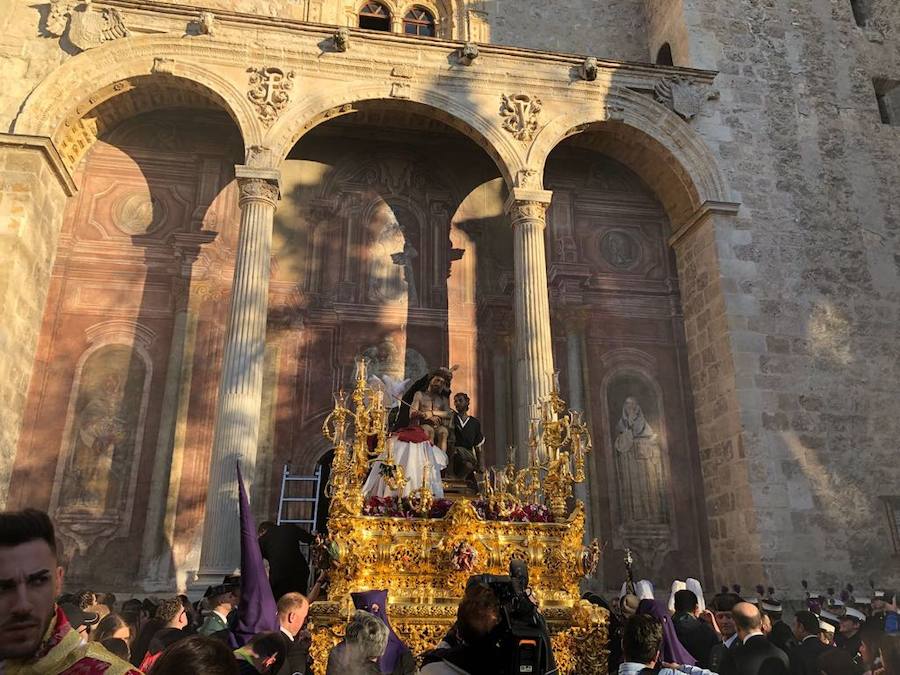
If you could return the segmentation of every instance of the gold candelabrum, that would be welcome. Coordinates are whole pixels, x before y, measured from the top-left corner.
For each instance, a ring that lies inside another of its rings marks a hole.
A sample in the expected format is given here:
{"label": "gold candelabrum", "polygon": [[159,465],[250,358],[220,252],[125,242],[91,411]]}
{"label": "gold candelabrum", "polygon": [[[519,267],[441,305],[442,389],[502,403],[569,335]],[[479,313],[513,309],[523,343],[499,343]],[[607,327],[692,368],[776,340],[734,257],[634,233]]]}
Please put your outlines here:
{"label": "gold candelabrum", "polygon": [[537,405],[536,416],[531,419],[529,431],[529,459],[527,467],[518,468],[515,463],[516,447],[507,447],[506,464],[502,469],[490,469],[484,479],[483,495],[489,506],[502,517],[520,504],[545,504],[558,522],[568,516],[567,501],[573,494],[573,484],[585,482],[585,456],[593,448],[588,426],[581,412],[569,409],[559,393],[558,377],[555,373],[551,393]]}
{"label": "gold candelabrum", "polygon": [[[392,490],[402,491],[408,483],[402,467],[395,462],[391,444],[387,442],[387,411],[384,406],[382,391],[369,386],[367,380],[367,366],[364,357],[356,360],[355,386],[348,405],[347,394],[341,389],[334,397],[334,407],[323,423],[322,433],[332,444],[335,455],[326,493],[332,501],[331,513],[358,516],[362,509],[362,484],[368,473],[371,464],[380,458],[382,464],[380,468],[381,476]],[[352,427],[352,442],[348,441]],[[374,445],[370,445],[370,439],[374,439]]]}

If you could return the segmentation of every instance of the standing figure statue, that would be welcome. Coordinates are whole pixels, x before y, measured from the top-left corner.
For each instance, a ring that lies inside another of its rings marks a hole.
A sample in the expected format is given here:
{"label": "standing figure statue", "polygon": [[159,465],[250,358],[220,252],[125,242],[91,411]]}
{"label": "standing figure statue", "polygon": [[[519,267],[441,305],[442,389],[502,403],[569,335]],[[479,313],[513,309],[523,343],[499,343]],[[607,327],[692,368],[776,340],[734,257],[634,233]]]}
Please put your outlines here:
{"label": "standing figure statue", "polygon": [[455,412],[453,416],[453,447],[450,459],[452,472],[455,477],[464,479],[475,484],[475,473],[480,474],[484,472],[484,467],[481,449],[485,441],[482,431],[480,421],[475,417],[468,415],[470,400],[468,394],[461,392],[453,396]]}
{"label": "standing figure statue", "polygon": [[662,453],[657,435],[645,418],[640,405],[635,397],[630,396],[625,399],[621,416],[616,426],[614,446],[616,451],[616,461],[623,518],[625,522],[632,521],[659,524],[668,523],[668,514],[664,468]]}

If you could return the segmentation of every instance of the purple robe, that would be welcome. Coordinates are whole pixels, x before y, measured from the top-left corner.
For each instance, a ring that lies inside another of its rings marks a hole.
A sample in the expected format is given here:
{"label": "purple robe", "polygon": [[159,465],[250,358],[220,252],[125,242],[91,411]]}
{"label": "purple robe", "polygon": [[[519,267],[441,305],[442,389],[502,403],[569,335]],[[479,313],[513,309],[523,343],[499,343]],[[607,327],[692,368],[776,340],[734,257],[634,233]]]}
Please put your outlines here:
{"label": "purple robe", "polygon": [[636,614],[645,614],[655,617],[663,626],[663,635],[660,650],[663,662],[684,665],[696,665],[696,660],[680,642],[677,636],[673,622],[665,606],[657,600],[640,600]]}
{"label": "purple robe", "polygon": [[388,627],[389,633],[388,642],[384,653],[377,661],[381,673],[386,674],[394,672],[404,653],[410,651],[393,630],[390,624],[386,613],[387,595],[387,590],[374,590],[370,591],[350,593],[355,609],[366,611],[376,616]]}

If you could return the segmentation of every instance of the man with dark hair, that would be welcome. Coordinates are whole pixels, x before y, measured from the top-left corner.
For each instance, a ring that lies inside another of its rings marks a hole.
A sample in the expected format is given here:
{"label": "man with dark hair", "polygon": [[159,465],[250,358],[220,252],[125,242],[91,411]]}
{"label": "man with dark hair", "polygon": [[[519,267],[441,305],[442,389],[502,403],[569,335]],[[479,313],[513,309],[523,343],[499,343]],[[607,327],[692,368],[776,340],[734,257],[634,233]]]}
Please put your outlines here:
{"label": "man with dark hair", "polygon": [[448,675],[452,673],[466,673],[475,672],[479,663],[486,673],[492,666],[496,650],[490,639],[492,632],[501,622],[501,608],[495,593],[491,588],[480,583],[473,583],[467,587],[457,611],[457,620],[453,630],[437,649],[425,654],[421,675]]}
{"label": "man with dark hair", "polygon": [[782,620],[783,612],[783,608],[780,602],[773,598],[769,597],[760,601],[760,609],[769,619],[771,623],[771,630],[768,636],[770,642],[788,655],[795,644],[792,629]]}
{"label": "man with dark hair", "polygon": [[729,650],[738,646],[739,642],[737,638],[736,627],[731,613],[734,606],[743,600],[734,593],[720,593],[714,597],[709,607],[713,613],[718,629],[723,639],[723,642],[713,646],[710,651],[708,667],[715,672],[720,672]]}
{"label": "man with dark hair", "polygon": [[700,614],[699,600],[696,594],[690,590],[684,589],[676,592],[674,596],[674,608],[675,612],[672,620],[678,639],[696,660],[698,665],[702,667],[708,667],[711,649],[721,641],[714,629],[706,622],[699,620]]}
{"label": "man with dark hair", "polygon": [[141,671],[148,672],[164,650],[179,640],[187,636],[185,631],[188,621],[187,613],[181,600],[176,597],[164,599],[158,604],[154,618],[162,626],[155,633],[150,640],[148,649],[140,665]]}
{"label": "man with dark hair", "polygon": [[788,656],[784,652],[773,645],[764,635],[762,629],[762,615],[754,605],[746,602],[736,603],[732,610],[732,615],[735,625],[739,643],[737,647],[730,651],[720,672],[724,675],[788,675],[790,667]]}
{"label": "man with dark hair", "polygon": [[61,590],[64,573],[58,562],[54,528],[47,514],[33,509],[0,513],[0,661],[10,673],[22,671],[60,675],[90,672],[99,674],[110,672],[140,675],[97,642],[84,643],[55,601]]}
{"label": "man with dark hair", "polygon": [[619,666],[618,675],[677,675],[677,673],[689,673],[693,675],[714,675],[711,671],[691,665],[664,663],[663,669],[655,670],[661,661],[661,650],[663,639],[663,626],[656,618],[648,614],[640,614],[632,617],[627,621],[623,632],[622,643],[624,662]]}
{"label": "man with dark hair", "polygon": [[286,647],[284,639],[279,633],[271,632],[257,634],[249,643],[234,652],[241,675],[251,675],[275,673],[280,669],[285,657]]}
{"label": "man with dark hair", "polygon": [[480,473],[484,471],[481,449],[485,441],[481,428],[480,420],[468,414],[470,400],[468,394],[461,392],[454,395],[453,400],[455,411],[453,415],[453,451],[451,461],[451,469],[454,476],[474,482],[474,473]]}
{"label": "man with dark hair", "polygon": [[207,592],[207,604],[210,610],[203,623],[198,630],[198,634],[209,636],[227,630],[229,626],[229,614],[237,607],[239,600],[239,586],[230,583],[211,587]]}
{"label": "man with dark hair", "polygon": [[817,660],[820,655],[829,648],[819,640],[819,618],[811,612],[806,610],[795,613],[794,635],[798,643],[790,655],[790,666],[792,675],[819,675]]}
{"label": "man with dark hair", "polygon": [[310,569],[307,561],[300,548],[301,544],[311,545],[315,540],[314,536],[306,530],[292,523],[284,523],[277,525],[273,522],[267,521],[260,524],[258,528],[258,540],[263,559],[269,562],[269,581],[272,588],[273,597],[277,599],[288,593],[296,592],[305,595],[307,592]]}
{"label": "man with dark hair", "polygon": [[844,615],[840,617],[839,624],[839,633],[835,636],[837,647],[845,651],[855,658],[860,649],[861,639],[859,634],[861,626],[865,621],[865,615],[860,611],[852,607],[848,607]]}

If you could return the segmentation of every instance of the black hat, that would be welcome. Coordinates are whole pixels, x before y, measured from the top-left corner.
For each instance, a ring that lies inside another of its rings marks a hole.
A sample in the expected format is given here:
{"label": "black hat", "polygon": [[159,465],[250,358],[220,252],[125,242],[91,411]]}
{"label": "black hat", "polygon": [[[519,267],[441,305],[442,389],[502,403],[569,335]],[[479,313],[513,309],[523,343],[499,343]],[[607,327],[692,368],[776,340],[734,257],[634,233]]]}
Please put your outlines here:
{"label": "black hat", "polygon": [[76,605],[72,604],[64,604],[59,607],[64,613],[73,629],[77,629],[82,626],[92,626],[98,623],[100,619],[99,614],[93,612],[89,612],[81,609]]}

